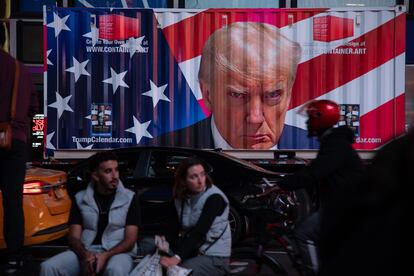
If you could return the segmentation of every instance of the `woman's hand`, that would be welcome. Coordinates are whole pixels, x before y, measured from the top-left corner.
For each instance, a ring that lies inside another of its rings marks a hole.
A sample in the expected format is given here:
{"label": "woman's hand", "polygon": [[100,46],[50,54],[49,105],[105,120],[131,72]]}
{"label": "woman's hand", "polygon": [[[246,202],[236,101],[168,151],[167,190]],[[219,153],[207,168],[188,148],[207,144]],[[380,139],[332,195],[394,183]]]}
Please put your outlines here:
{"label": "woman's hand", "polygon": [[159,251],[161,251],[167,253],[169,252],[169,244],[166,239],[165,236],[161,236],[155,235],[155,244]]}
{"label": "woman's hand", "polygon": [[171,266],[178,265],[180,262],[180,260],[174,256],[172,257],[161,257],[160,262],[160,263],[163,267],[167,267],[167,268]]}

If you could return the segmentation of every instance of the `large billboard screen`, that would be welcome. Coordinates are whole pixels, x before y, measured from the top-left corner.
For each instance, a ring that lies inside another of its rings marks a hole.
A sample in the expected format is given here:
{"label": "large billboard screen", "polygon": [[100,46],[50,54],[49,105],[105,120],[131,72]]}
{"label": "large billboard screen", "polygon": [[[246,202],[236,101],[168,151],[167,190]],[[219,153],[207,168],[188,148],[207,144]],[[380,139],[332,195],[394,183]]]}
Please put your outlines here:
{"label": "large billboard screen", "polygon": [[45,66],[47,84],[45,88],[45,113],[47,120],[47,149],[95,149],[153,145],[184,146],[202,148],[245,149],[315,149],[319,145],[315,139],[307,137],[306,118],[298,114],[303,105],[312,99],[330,99],[340,104],[341,116],[339,125],[347,125],[355,130],[357,149],[375,149],[403,132],[405,120],[404,109],[405,13],[389,8],[379,10],[359,9],[218,9],[196,10],[136,9],[70,9],[50,7],[45,14],[44,22],[46,31]]}

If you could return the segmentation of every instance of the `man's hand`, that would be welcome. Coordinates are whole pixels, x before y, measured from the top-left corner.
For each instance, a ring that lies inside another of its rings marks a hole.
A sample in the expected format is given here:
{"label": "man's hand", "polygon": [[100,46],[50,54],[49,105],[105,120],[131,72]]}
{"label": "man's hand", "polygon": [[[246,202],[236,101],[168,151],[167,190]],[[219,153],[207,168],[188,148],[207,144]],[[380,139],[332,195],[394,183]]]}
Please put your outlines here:
{"label": "man's hand", "polygon": [[83,260],[87,263],[91,262],[95,260],[95,253],[94,253],[90,251],[85,250],[84,255],[84,256]]}
{"label": "man's hand", "polygon": [[95,275],[95,264],[96,260],[95,253],[91,252],[86,249],[81,241],[82,226],[77,224],[70,225],[68,238],[69,248],[77,255],[81,262],[82,268],[86,275]]}
{"label": "man's hand", "polygon": [[180,262],[180,260],[174,256],[172,257],[161,257],[160,262],[160,263],[163,267],[167,267],[167,268],[171,266],[178,265]]}
{"label": "man's hand", "polygon": [[98,253],[96,256],[96,272],[97,274],[104,270],[106,264],[110,257],[111,256],[107,253],[109,252],[101,252],[103,253]]}
{"label": "man's hand", "polygon": [[96,275],[95,268],[96,261],[96,257],[95,254],[89,251],[85,250],[82,260],[82,264],[85,275],[89,275],[91,276]]}

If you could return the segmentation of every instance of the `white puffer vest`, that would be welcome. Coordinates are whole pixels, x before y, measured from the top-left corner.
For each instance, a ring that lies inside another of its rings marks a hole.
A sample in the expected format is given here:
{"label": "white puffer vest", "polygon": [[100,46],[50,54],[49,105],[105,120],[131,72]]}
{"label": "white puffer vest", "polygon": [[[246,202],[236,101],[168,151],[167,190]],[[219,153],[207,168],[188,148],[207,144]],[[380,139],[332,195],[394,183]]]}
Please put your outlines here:
{"label": "white puffer vest", "polygon": [[[135,193],[125,188],[120,180],[119,182],[114,199],[109,211],[108,223],[102,235],[102,246],[105,250],[109,250],[121,242],[124,238],[125,224],[128,211],[130,205]],[[87,189],[79,192],[74,196],[79,207],[83,221],[83,230],[81,236],[81,240],[85,247],[89,248],[92,244],[96,236],[97,232],[99,214],[99,210],[94,198],[94,191],[93,184],[89,182]],[[136,244],[130,253],[135,255],[136,249]]]}
{"label": "white puffer vest", "polygon": [[[205,243],[199,248],[199,252],[205,255],[212,256],[229,257],[231,254],[231,231],[228,218],[229,214],[229,201],[224,193],[214,185],[202,192],[196,195],[192,196],[184,201],[184,207],[181,213],[182,200],[178,199],[175,200],[175,205],[179,218],[182,222],[182,226],[184,230],[194,227],[198,221],[206,201],[211,195],[218,194],[222,196],[227,205],[223,213],[215,218],[209,230],[206,235]],[[180,217],[182,212],[182,219]]]}

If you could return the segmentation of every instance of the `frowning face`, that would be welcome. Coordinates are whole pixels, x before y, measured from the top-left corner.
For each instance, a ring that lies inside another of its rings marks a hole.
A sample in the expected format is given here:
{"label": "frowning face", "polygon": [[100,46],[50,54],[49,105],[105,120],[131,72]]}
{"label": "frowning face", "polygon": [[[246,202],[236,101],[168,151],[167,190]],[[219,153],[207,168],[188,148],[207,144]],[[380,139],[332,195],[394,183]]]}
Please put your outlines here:
{"label": "frowning face", "polygon": [[217,76],[217,82],[210,86],[202,85],[202,90],[208,90],[204,98],[207,107],[209,107],[214,116],[214,120],[220,133],[227,142],[234,148],[268,149],[277,144],[283,129],[286,114],[290,101],[291,89],[288,85],[287,77],[283,76],[258,80],[253,80],[248,83],[237,74],[233,72],[229,72],[222,76]]}
{"label": "frowning face", "polygon": [[290,104],[291,92],[296,75],[301,49],[299,44],[282,35],[277,27],[269,24],[256,22],[236,22],[217,30],[209,37],[203,49],[200,65],[199,80],[205,106],[211,111],[214,117],[214,121],[221,135],[232,148],[264,149],[269,149],[277,144],[283,130],[286,113]]}

